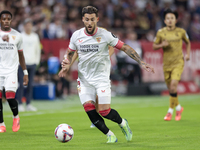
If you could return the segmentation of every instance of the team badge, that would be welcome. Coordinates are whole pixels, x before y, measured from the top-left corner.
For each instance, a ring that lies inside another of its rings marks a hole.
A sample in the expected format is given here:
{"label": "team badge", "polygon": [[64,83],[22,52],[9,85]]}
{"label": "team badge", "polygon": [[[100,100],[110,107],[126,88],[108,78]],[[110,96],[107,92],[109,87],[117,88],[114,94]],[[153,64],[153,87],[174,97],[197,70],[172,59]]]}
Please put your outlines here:
{"label": "team badge", "polygon": [[15,40],[16,36],[12,36],[13,40]]}
{"label": "team badge", "polygon": [[101,40],[101,37],[97,37],[96,39],[99,44]]}

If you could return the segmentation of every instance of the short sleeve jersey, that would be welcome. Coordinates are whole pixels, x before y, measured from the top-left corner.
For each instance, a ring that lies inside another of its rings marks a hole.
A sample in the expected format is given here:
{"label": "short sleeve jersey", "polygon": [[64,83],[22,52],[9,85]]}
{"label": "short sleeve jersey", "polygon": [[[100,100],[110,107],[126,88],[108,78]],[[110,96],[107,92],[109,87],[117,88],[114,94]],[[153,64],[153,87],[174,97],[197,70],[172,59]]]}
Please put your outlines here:
{"label": "short sleeve jersey", "polygon": [[[17,73],[19,62],[18,51],[22,51],[23,49],[22,45],[23,47],[22,37],[20,33],[15,30],[11,28],[11,30],[6,32],[1,30],[0,31],[0,76],[4,76],[9,74],[15,72]],[[4,35],[8,35],[9,39],[9,41],[3,41],[2,38]]]}
{"label": "short sleeve jersey", "polygon": [[100,82],[104,81],[107,82],[109,81],[110,71],[110,66],[111,68],[109,53],[108,47],[109,45],[115,47],[119,49],[123,46],[123,42],[120,41],[115,35],[108,31],[102,28],[98,27],[97,26],[96,32],[92,35],[88,35],[85,30],[85,28],[81,28],[81,29],[74,32],[70,40],[69,47],[69,49],[73,51],[77,51],[79,57],[78,68],[78,75],[79,79],[83,82],[86,81],[90,83],[95,82]]}
{"label": "short sleeve jersey", "polygon": [[189,40],[188,36],[185,30],[181,28],[176,27],[174,30],[170,31],[165,27],[161,29],[157,32],[157,33],[156,37],[154,41],[155,44],[160,44],[163,40],[167,40],[169,42],[169,46],[163,48],[163,66],[164,70],[170,69],[174,69],[172,68],[182,65],[183,67],[184,63],[182,48],[182,41],[183,41],[188,44]]}

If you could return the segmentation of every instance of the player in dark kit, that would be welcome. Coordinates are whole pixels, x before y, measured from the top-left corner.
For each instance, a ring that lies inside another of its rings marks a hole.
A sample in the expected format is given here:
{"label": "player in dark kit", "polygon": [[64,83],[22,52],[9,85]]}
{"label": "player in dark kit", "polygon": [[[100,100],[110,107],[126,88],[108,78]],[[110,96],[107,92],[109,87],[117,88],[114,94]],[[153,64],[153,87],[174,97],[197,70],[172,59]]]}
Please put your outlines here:
{"label": "player in dark kit", "polygon": [[[70,40],[69,48],[68,49],[62,65],[63,69],[60,71],[59,76],[62,76],[66,74],[65,69],[65,65],[70,64],[75,51],[77,51],[79,59],[78,66],[78,85],[77,85],[79,93],[80,100],[88,116],[93,124],[103,133],[107,136],[107,143],[113,143],[117,142],[117,138],[114,134],[106,125],[104,121],[103,117],[112,121],[118,124],[124,134],[127,141],[132,141],[132,132],[126,119],[123,119],[115,109],[110,108],[111,99],[110,68],[110,60],[108,47],[110,46],[115,47],[123,51],[132,58],[136,60],[145,70],[150,72],[154,72],[154,68],[149,65],[142,61],[142,60],[133,48],[119,40],[115,35],[108,31],[102,28],[97,27],[97,23],[99,19],[98,15],[98,11],[95,7],[87,6],[82,9],[82,20],[84,23],[85,27],[78,30],[74,32]],[[99,114],[95,109],[95,105],[96,95],[98,95],[98,102]]]}
{"label": "player in dark kit", "polygon": [[189,61],[190,57],[190,42],[187,34],[185,30],[176,26],[178,15],[178,13],[173,11],[169,9],[167,9],[164,13],[164,21],[166,25],[167,26],[159,30],[158,31],[156,37],[154,41],[153,48],[155,50],[157,50],[161,48],[163,49],[163,68],[165,80],[167,86],[170,94],[170,98],[169,100],[170,104],[167,115],[164,118],[165,121],[169,121],[171,120],[174,108],[176,107],[176,115],[175,120],[177,121],[181,120],[181,113],[183,112],[183,108],[179,103],[177,93],[177,88],[179,81],[180,81],[184,66],[184,60],[182,46],[182,44],[183,40],[186,44],[187,54],[186,52],[185,59],[187,61]]}
{"label": "player in dark kit", "polygon": [[29,84],[28,83],[28,72],[27,72],[24,58],[22,44],[23,46],[22,38],[21,34],[15,30],[10,27],[12,19],[12,15],[9,11],[5,10],[0,13],[1,30],[0,31],[0,133],[5,132],[6,132],[6,127],[3,118],[2,94],[3,88],[5,88],[5,92],[6,98],[13,113],[13,124],[12,128],[13,132],[17,132],[20,128],[20,122],[19,124],[20,119],[18,115],[18,104],[15,98],[15,94],[18,87],[17,73],[19,62],[24,72],[24,76],[23,80],[25,85]]}

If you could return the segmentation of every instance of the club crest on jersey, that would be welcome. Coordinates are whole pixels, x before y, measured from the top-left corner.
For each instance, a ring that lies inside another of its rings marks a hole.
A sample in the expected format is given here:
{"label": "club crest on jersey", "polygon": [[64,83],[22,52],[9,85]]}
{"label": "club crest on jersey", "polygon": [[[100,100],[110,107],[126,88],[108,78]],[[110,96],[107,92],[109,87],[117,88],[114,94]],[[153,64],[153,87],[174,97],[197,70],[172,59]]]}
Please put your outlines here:
{"label": "club crest on jersey", "polygon": [[96,39],[99,44],[101,41],[101,37],[97,37]]}
{"label": "club crest on jersey", "polygon": [[13,40],[15,40],[16,36],[12,36]]}

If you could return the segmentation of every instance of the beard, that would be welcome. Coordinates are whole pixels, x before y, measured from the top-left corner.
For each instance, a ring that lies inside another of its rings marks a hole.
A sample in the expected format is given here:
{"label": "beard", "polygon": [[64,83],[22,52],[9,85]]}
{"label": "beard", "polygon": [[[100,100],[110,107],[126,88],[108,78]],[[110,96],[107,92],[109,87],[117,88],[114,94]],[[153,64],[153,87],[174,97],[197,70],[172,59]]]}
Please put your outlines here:
{"label": "beard", "polygon": [[95,25],[91,32],[89,32],[87,27],[85,25],[86,30],[88,34],[92,35],[96,27]]}

